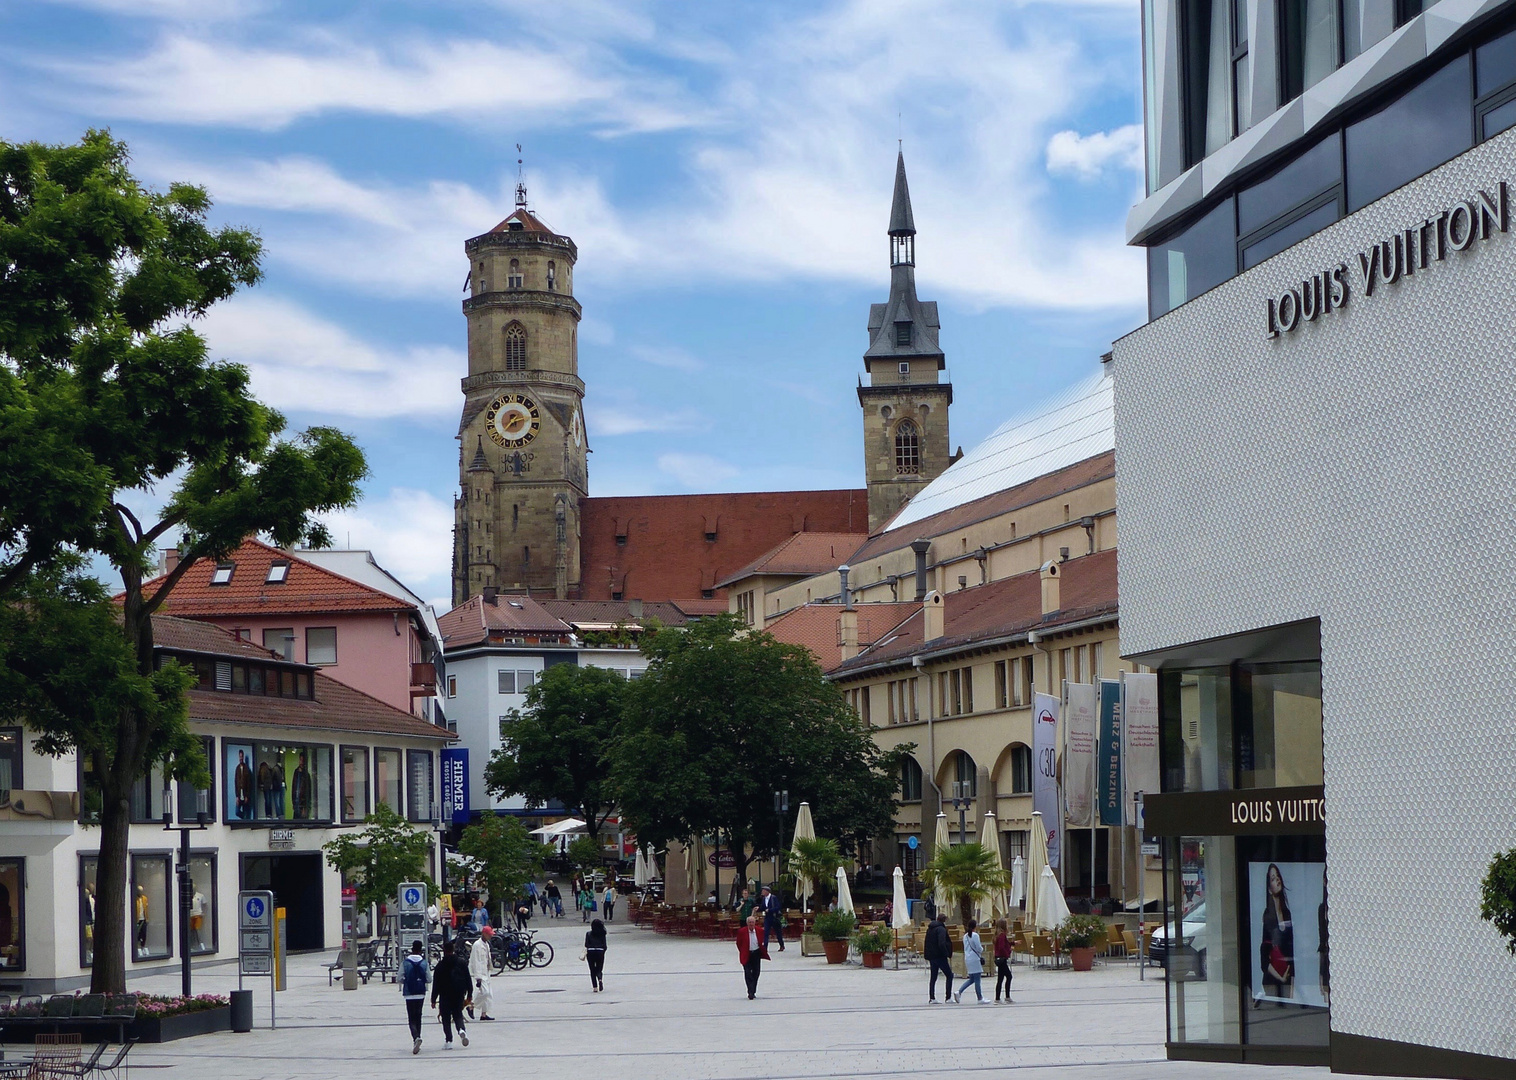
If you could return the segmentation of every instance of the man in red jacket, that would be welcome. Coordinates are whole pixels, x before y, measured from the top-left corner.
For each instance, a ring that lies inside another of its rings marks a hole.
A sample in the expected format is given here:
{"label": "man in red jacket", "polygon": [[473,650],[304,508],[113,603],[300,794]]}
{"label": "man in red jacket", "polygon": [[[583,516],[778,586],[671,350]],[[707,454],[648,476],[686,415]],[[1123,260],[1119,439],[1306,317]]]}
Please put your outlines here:
{"label": "man in red jacket", "polygon": [[754,999],[761,970],[761,962],[770,959],[766,945],[758,929],[756,916],[750,915],[739,928],[736,935],[736,945],[745,976],[749,1000]]}

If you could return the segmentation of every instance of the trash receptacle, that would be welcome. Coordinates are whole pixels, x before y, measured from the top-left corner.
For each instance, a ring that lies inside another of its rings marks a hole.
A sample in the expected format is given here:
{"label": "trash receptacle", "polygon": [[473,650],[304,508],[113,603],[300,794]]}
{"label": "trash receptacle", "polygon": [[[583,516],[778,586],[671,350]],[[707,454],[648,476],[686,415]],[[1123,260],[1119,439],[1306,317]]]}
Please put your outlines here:
{"label": "trash receptacle", "polygon": [[242,1033],[251,1032],[253,1024],[253,990],[231,990],[231,1028],[233,1032]]}

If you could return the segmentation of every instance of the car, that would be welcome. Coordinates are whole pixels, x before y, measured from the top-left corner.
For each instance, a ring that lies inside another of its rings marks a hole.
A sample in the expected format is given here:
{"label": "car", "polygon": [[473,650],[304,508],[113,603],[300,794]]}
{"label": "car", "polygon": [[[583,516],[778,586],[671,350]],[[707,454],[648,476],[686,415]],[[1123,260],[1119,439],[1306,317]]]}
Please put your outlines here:
{"label": "car", "polygon": [[1171,948],[1170,937],[1172,923],[1168,921],[1153,931],[1149,948],[1149,960],[1168,969],[1171,955],[1179,957],[1181,962],[1187,962],[1183,971],[1176,967],[1171,972],[1178,978],[1187,977],[1201,979],[1206,978],[1206,902],[1202,900],[1183,914],[1180,929],[1180,940],[1175,948]]}

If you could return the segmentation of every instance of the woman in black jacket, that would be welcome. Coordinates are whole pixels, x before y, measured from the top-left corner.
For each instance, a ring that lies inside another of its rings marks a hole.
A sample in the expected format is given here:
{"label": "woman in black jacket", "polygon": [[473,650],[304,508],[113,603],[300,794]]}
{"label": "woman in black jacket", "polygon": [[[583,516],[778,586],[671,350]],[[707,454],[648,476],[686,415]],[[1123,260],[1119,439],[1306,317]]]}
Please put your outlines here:
{"label": "woman in black jacket", "polygon": [[1253,1004],[1257,1007],[1262,996],[1267,995],[1279,998],[1293,997],[1293,984],[1295,969],[1293,951],[1294,939],[1293,924],[1286,891],[1279,866],[1271,863],[1267,870],[1265,890],[1265,906],[1262,922],[1262,937],[1259,953],[1262,992]]}
{"label": "woman in black jacket", "polygon": [[603,970],[607,947],[607,933],[604,923],[598,918],[593,920],[585,938],[584,953],[591,979],[593,992],[600,992],[604,990],[603,981]]}

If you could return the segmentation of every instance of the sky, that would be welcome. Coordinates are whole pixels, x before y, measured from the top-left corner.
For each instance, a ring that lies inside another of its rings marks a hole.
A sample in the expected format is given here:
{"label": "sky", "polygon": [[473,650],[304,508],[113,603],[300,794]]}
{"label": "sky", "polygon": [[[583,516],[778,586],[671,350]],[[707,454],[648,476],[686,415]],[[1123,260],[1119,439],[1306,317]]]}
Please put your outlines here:
{"label": "sky", "polygon": [[862,487],[860,378],[869,304],[888,295],[887,223],[897,147],[904,149],[917,228],[918,294],[938,303],[952,384],[951,444],[971,447],[1009,416],[1092,374],[1111,341],[1143,321],[1143,260],[1121,237],[1126,211],[1141,193],[1138,0],[821,0],[735,4],[630,0],[423,0],[12,0],[0,6],[0,140],[64,143],[102,127],[129,142],[135,173],[152,187],[185,180],[210,190],[215,221],[250,227],[264,238],[266,279],[198,321],[216,357],[248,366],[256,393],[298,428],[331,423],[357,438],[372,466],[362,503],[331,518],[338,545],[368,548],[419,595],[446,606],[465,341],[463,244],[510,213],[520,157],[533,211],[579,246],[574,288],[583,308],[580,349],[593,495]]}

